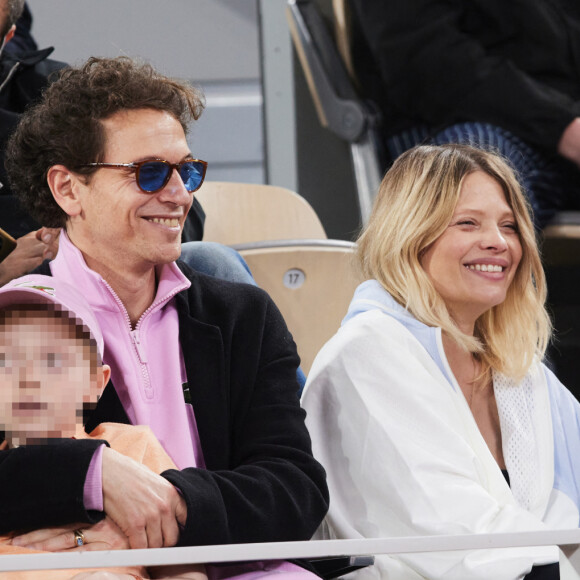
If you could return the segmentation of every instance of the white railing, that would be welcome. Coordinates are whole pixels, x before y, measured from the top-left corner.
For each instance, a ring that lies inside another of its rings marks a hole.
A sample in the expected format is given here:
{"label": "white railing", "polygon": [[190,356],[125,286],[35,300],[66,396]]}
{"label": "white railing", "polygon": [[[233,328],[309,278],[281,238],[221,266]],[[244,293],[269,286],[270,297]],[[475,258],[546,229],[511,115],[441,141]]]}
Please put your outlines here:
{"label": "white railing", "polygon": [[88,552],[4,555],[0,559],[0,571],[88,568],[99,568],[140,565],[145,566],[212,562],[217,563],[258,560],[370,555],[410,553],[421,552],[558,545],[569,559],[561,578],[580,578],[580,529],[514,533],[368,539],[310,541],[221,545],[135,550],[124,550]]}

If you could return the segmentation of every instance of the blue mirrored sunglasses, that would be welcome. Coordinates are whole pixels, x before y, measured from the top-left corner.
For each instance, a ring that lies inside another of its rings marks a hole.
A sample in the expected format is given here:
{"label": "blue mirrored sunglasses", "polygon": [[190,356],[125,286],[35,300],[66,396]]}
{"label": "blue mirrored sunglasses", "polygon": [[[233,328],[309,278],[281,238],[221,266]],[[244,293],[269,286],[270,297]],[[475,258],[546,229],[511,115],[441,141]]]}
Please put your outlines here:
{"label": "blue mirrored sunglasses", "polygon": [[179,163],[173,164],[165,160],[156,159],[130,163],[88,163],[78,167],[86,167],[121,168],[129,169],[135,172],[137,185],[142,192],[149,193],[156,193],[165,187],[169,181],[173,169],[177,170],[188,192],[194,192],[200,188],[204,179],[207,167],[207,162],[197,159],[187,159]]}

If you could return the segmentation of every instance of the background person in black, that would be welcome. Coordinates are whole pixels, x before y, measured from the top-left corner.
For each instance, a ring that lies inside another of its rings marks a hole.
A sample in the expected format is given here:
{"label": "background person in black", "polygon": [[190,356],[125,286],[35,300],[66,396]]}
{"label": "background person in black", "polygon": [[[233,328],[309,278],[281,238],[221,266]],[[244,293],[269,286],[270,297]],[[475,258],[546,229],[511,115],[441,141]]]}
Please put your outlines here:
{"label": "background person in black", "polygon": [[[31,16],[23,0],[0,0],[0,185],[0,227],[17,239],[17,247],[0,265],[0,285],[35,268],[45,259],[50,259],[56,255],[58,230],[42,228],[25,212],[21,210],[10,188],[4,168],[4,151],[7,140],[19,121],[20,115],[30,103],[39,98],[42,90],[48,83],[48,75],[66,65],[48,59],[54,48],[49,48],[38,51],[35,43],[30,34]],[[21,16],[23,25],[19,28],[20,22]]]}
{"label": "background person in black", "polygon": [[536,226],[543,227],[558,209],[580,208],[580,28],[580,5],[572,0],[474,0],[470,2],[434,0],[410,0],[403,2],[376,0],[351,0],[358,27],[354,49],[357,73],[365,92],[381,106],[388,150],[392,158],[419,142],[445,143],[463,142],[496,148],[509,159],[519,172],[534,210]]}

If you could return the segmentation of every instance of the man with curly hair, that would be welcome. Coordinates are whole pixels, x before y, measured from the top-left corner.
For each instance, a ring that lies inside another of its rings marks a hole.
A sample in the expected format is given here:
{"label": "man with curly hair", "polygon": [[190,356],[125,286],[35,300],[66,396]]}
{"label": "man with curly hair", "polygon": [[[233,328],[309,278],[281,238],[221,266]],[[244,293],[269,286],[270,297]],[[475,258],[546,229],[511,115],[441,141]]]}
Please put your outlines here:
{"label": "man with curly hair", "polygon": [[[63,228],[58,256],[39,270],[80,288],[96,315],[105,339],[104,362],[111,367],[111,380],[86,426],[88,431],[104,421],[149,425],[178,467],[157,476],[95,441],[75,441],[49,456],[18,449],[0,452],[0,487],[10,502],[0,501],[0,534],[15,527],[66,526],[40,545],[23,536],[20,545],[50,550],[72,547],[78,522],[85,522],[84,530],[107,514],[126,535],[133,548],[184,545],[299,540],[310,538],[326,512],[328,498],[324,471],[311,455],[310,440],[296,394],[298,358],[293,340],[277,308],[265,293],[256,287],[226,282],[197,273],[179,261],[182,229],[196,190],[202,185],[207,164],[190,151],[186,136],[189,123],[200,115],[203,104],[199,93],[189,85],[160,75],[151,67],[123,57],[112,59],[91,58],[82,67],[65,69],[46,92],[41,103],[26,112],[7,149],[7,170],[24,206],[41,224]],[[274,570],[294,574],[310,574],[286,562],[261,567],[265,575]]]}
{"label": "man with curly hair", "polygon": [[[4,151],[8,137],[13,133],[23,111],[31,104],[38,100],[50,81],[67,64],[49,59],[54,47],[38,50],[30,32],[31,14],[24,0],[0,0],[0,227],[16,239],[17,245],[12,254],[0,262],[0,286],[15,278],[31,271],[45,259],[53,259],[58,250],[58,229],[47,228],[45,223],[33,220],[30,214],[22,210],[8,181],[4,167]],[[236,252],[220,244],[209,242],[202,244],[192,244],[183,247],[183,259],[192,267],[205,273],[235,281],[254,283],[246,264]],[[200,242],[203,237],[205,214],[199,202],[195,199],[182,230],[182,242]]]}

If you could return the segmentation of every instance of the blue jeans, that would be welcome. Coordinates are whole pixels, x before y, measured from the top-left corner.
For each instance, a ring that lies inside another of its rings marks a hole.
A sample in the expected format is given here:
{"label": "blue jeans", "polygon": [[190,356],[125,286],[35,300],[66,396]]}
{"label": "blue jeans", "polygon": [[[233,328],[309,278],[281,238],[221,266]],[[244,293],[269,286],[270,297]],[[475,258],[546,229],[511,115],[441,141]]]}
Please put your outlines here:
{"label": "blue jeans", "polygon": [[[248,265],[240,254],[230,247],[214,242],[186,242],[182,246],[181,260],[198,272],[229,281],[256,285]],[[302,370],[299,366],[296,373],[299,386],[299,397],[303,389],[306,379]]]}
{"label": "blue jeans", "polygon": [[419,144],[432,144],[439,145],[451,143],[462,143],[497,152],[507,159],[518,175],[533,210],[534,223],[538,229],[542,229],[552,218],[557,211],[564,209],[578,209],[580,205],[580,172],[573,164],[558,156],[550,156],[534,149],[516,136],[500,127],[484,123],[469,122],[456,124],[440,130],[434,130],[424,126],[419,126],[387,138],[387,147],[390,155],[393,160],[409,148]]}
{"label": "blue jeans", "polygon": [[214,242],[187,242],[182,244],[182,251],[180,259],[186,263],[193,269],[207,275],[234,282],[256,285],[250,270],[248,266],[240,254],[230,247]]}

